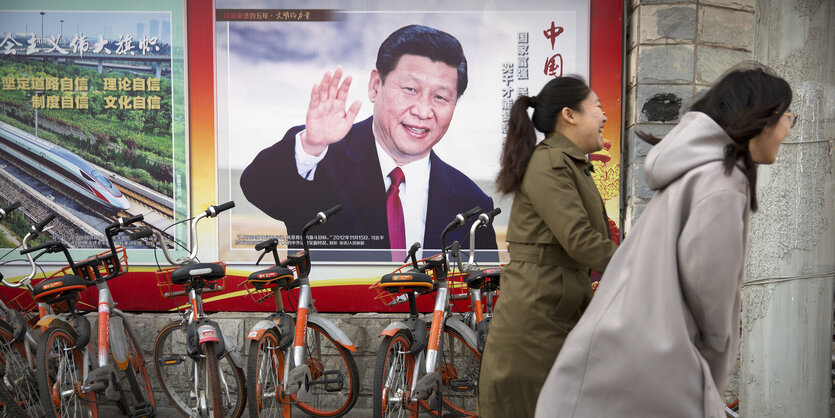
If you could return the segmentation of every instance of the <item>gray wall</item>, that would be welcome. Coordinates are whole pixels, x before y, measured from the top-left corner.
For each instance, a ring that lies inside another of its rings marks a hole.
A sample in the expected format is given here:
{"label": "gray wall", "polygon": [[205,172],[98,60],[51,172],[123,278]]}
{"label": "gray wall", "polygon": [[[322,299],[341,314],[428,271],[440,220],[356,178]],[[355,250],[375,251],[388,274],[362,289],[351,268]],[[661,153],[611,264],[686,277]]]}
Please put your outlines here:
{"label": "gray wall", "polygon": [[628,0],[627,52],[627,86],[624,148],[624,198],[623,231],[627,234],[653,193],[646,185],[641,172],[646,154],[651,147],[635,136],[636,129],[662,137],[677,123],[695,97],[727,69],[740,62],[753,58],[755,0],[726,1],[718,0],[686,1],[662,0]]}

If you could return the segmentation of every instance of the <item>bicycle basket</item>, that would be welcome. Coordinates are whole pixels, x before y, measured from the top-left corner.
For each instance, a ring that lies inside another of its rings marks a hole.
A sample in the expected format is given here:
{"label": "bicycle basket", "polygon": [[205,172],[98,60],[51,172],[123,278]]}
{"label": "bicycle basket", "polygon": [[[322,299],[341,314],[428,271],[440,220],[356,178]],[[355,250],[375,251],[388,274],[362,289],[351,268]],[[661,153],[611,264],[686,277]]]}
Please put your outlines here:
{"label": "bicycle basket", "polygon": [[95,255],[76,263],[72,266],[66,266],[50,276],[50,278],[71,274],[76,274],[87,280],[95,281],[97,277],[105,277],[112,278],[128,272],[128,266],[126,250],[124,246],[117,246],[115,257],[109,250]]}
{"label": "bicycle basket", "polygon": [[[187,295],[186,286],[172,283],[171,280],[171,274],[183,266],[171,266],[173,267],[162,268],[154,273],[157,281],[157,286],[163,298],[175,298],[179,296]],[[221,292],[227,289],[226,283],[227,277],[225,276],[219,279],[214,280],[210,283],[206,283],[202,290],[203,294],[215,292]],[[215,262],[219,265],[225,269],[226,265],[224,262]],[[181,305],[176,303],[178,307]]]}
{"label": "bicycle basket", "polygon": [[[256,289],[245,277],[238,286],[244,286],[247,293],[254,303],[261,303],[268,299],[272,298],[273,288],[268,288]],[[299,266],[295,265],[289,267],[294,273],[294,277],[299,277]]]}
{"label": "bicycle basket", "polygon": [[[449,292],[451,299],[466,298],[468,291],[466,280],[466,275],[456,271],[450,271],[447,277],[447,283]],[[375,292],[374,299],[379,301],[387,306],[402,303],[403,298],[398,298],[398,294],[388,292],[380,286],[379,280],[368,288]],[[440,256],[436,254],[417,261],[419,265],[429,265],[425,272],[435,281],[442,272],[441,263],[438,262]],[[407,263],[392,271],[392,274],[407,272],[415,267],[411,263]]]}

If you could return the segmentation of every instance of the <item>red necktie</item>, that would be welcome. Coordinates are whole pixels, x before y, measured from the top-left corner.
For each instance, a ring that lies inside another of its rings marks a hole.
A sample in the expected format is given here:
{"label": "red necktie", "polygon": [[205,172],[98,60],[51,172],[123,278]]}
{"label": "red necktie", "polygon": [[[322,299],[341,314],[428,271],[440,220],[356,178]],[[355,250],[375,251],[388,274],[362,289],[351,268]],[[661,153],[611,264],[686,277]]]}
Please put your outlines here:
{"label": "red necktie", "polygon": [[[406,246],[405,237],[405,225],[402,205],[399,196],[399,186],[404,182],[405,178],[404,174],[399,167],[395,167],[388,175],[391,180],[391,184],[386,194],[386,208],[388,224],[388,229],[391,249],[401,249],[405,250]],[[403,262],[406,255],[406,251],[392,251],[392,261]]]}

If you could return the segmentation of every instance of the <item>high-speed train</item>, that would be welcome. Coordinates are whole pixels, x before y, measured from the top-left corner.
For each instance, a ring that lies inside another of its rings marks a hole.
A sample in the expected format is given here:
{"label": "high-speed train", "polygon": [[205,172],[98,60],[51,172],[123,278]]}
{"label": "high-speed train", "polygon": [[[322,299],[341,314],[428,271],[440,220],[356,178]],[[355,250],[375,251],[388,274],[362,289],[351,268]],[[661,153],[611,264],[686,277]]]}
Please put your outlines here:
{"label": "high-speed train", "polygon": [[61,183],[69,189],[110,210],[125,210],[130,207],[130,203],[118,188],[88,162],[77,155],[66,149],[5,123],[0,122],[0,149],[11,155],[16,159],[49,177]]}

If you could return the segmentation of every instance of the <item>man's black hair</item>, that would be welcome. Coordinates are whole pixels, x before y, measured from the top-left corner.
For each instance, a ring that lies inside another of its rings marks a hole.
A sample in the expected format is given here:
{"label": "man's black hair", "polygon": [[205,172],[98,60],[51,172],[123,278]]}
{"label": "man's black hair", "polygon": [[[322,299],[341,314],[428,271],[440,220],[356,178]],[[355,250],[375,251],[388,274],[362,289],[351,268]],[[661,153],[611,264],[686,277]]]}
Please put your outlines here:
{"label": "man's black hair", "polygon": [[389,73],[395,69],[401,57],[406,54],[426,57],[435,62],[442,62],[457,69],[457,92],[458,98],[462,95],[468,85],[467,63],[462,46],[456,38],[445,32],[430,27],[419,25],[408,25],[395,31],[384,40],[378,51],[376,67],[383,83]]}

